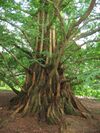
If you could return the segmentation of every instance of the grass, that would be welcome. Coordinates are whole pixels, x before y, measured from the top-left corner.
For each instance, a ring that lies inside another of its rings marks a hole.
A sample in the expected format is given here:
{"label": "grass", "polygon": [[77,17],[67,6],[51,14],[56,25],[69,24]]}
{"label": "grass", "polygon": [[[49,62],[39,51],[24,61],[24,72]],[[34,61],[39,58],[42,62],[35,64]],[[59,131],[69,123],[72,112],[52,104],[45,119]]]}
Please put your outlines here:
{"label": "grass", "polygon": [[75,91],[75,95],[81,96],[92,97],[100,99],[100,90],[98,89],[99,90],[95,90],[91,88],[84,88],[83,90],[77,89]]}

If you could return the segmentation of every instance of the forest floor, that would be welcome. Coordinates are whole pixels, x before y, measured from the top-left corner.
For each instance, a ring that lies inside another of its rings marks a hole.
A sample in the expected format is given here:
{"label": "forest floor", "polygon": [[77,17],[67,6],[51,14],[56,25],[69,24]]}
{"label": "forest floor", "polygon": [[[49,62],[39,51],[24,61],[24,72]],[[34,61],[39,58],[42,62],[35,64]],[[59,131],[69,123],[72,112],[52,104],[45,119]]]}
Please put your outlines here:
{"label": "forest floor", "polygon": [[[67,124],[65,131],[66,132],[61,132],[64,133],[100,133],[100,101],[94,99],[84,98],[80,98],[81,102],[91,111],[95,118],[93,119],[90,118],[86,119],[79,116],[71,115],[64,116]],[[0,133],[61,133],[59,130],[60,129],[60,125],[49,125],[44,122],[42,122],[38,121],[35,117],[29,116],[25,117],[21,117],[21,115],[19,114],[17,114],[15,119],[11,120],[8,123],[7,121],[4,123],[2,128],[0,128]],[[4,121],[8,119],[12,112],[13,111],[9,110],[8,109],[9,100],[15,95],[11,92],[7,91],[3,91],[1,92],[0,93],[0,122],[1,124],[3,120]]]}

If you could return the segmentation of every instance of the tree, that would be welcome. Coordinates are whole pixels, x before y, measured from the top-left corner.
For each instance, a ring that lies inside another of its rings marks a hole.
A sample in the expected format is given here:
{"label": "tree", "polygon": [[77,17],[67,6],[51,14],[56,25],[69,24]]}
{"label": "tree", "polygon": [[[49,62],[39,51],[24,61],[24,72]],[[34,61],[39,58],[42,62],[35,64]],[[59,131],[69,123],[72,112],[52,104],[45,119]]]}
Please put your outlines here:
{"label": "tree", "polygon": [[[79,54],[85,53],[81,47],[92,42],[99,42],[99,37],[98,32],[100,31],[99,22],[95,23],[93,21],[100,19],[98,13],[95,14],[95,10],[94,6],[97,5],[95,0],[88,1],[84,4],[81,0],[76,3],[78,1],[68,0],[55,0],[57,1],[49,0],[39,0],[31,1],[23,2],[25,1],[18,2],[11,0],[7,0],[6,2],[2,1],[0,2],[1,6],[0,11],[1,9],[0,22],[1,26],[0,45],[2,49],[1,56],[1,66],[0,79],[11,87],[17,95],[16,105],[16,109],[14,114],[21,112],[25,115],[31,113],[39,115],[39,119],[44,119],[51,123],[57,123],[61,118],[64,114],[68,113],[68,109],[69,105],[72,110],[77,111],[83,116],[85,116],[84,111],[88,111],[73,94],[72,89],[72,85],[74,84],[74,80],[77,81],[77,76],[73,76],[70,70],[75,71],[75,67],[77,67],[77,63],[83,62],[84,60],[88,60],[88,57],[82,59],[82,55],[79,59]],[[95,37],[92,41],[89,37],[82,45],[77,45],[77,40],[96,34],[96,39]],[[96,57],[91,56],[89,59],[93,59],[99,60],[98,54],[97,52]],[[20,87],[22,91],[18,92],[15,88],[16,86]],[[90,22],[95,24],[90,28]],[[71,66],[71,63],[76,64],[76,66]],[[83,30],[87,25],[87,31]],[[25,75],[25,82],[22,80]],[[80,9],[81,5],[85,8]],[[66,70],[66,75],[64,74]],[[88,50],[88,44],[87,47]]]}

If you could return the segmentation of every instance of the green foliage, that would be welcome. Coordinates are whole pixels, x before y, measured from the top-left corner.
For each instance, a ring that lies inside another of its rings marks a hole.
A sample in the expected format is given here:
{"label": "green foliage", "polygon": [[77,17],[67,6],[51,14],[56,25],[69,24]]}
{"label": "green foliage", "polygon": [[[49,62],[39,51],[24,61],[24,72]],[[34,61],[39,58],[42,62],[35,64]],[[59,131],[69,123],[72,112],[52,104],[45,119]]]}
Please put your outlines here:
{"label": "green foliage", "polygon": [[74,90],[75,95],[81,96],[92,97],[100,99],[100,90],[98,90],[100,89],[96,90],[93,88],[95,87],[91,88],[89,86],[85,86],[85,84],[82,89],[82,86],[77,86]]}
{"label": "green foliage", "polygon": [[[55,26],[57,34],[58,44],[58,50],[62,47],[61,39],[63,35],[63,32],[61,28],[61,23],[58,17],[53,15],[55,9],[52,3],[46,4],[42,3],[38,0],[22,1],[18,3],[12,0],[8,0],[5,2],[2,0],[0,2],[0,49],[2,46],[2,51],[0,51],[0,80],[11,86],[15,86],[16,88],[20,88],[23,84],[25,76],[25,70],[34,62],[42,63],[43,58],[36,59],[35,56],[36,55],[35,46],[36,36],[40,37],[38,26],[40,25],[37,20],[37,12],[40,10],[45,10],[51,17],[51,25]],[[96,21],[96,17],[100,20],[99,14],[94,9],[89,17],[80,25],[79,25],[70,31],[71,36],[69,42],[65,44],[64,52],[61,58],[61,62],[65,65],[65,75],[71,79],[71,82],[76,93],[76,94],[85,95],[89,92],[89,96],[94,96],[99,97],[100,95],[99,91],[100,77],[100,72],[99,68],[100,64],[100,40],[96,41],[100,38],[99,32],[100,30],[91,34],[87,34],[90,30],[91,32],[95,29],[100,26],[100,21]],[[90,4],[90,0],[84,0],[86,1],[80,0],[64,0],[60,8],[60,14],[62,18],[66,34],[73,25],[86,11]],[[79,40],[84,38],[85,48],[82,47],[76,43],[78,36]],[[38,54],[44,56],[50,56],[49,52],[45,50]],[[86,37],[83,36],[79,38],[82,33],[86,33]],[[48,25],[48,21],[45,25],[46,26]],[[58,54],[55,53],[54,57]],[[56,13],[57,15],[57,10]],[[44,44],[47,45],[49,44]]]}

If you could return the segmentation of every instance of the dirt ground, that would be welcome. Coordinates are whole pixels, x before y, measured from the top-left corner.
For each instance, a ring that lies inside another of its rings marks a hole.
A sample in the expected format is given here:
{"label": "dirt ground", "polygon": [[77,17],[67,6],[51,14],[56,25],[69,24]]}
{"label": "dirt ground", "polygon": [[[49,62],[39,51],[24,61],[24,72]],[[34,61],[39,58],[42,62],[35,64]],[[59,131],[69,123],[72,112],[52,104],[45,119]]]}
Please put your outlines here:
{"label": "dirt ground", "polygon": [[[92,112],[95,117],[94,119],[89,118],[87,119],[83,118],[79,116],[69,115],[65,116],[66,123],[66,127],[63,127],[65,130],[61,132],[59,129],[62,129],[62,126],[59,125],[49,125],[43,122],[40,122],[33,116],[22,117],[20,114],[17,114],[15,119],[7,121],[4,121],[8,119],[12,112],[13,111],[9,110],[8,109],[9,100],[14,96],[14,93],[5,91],[1,92],[0,93],[0,123],[2,123],[2,121],[6,122],[4,123],[2,128],[0,128],[0,133],[100,133],[100,101],[99,101],[92,99],[84,98],[80,99],[83,104]],[[62,123],[60,124],[62,125]]]}

